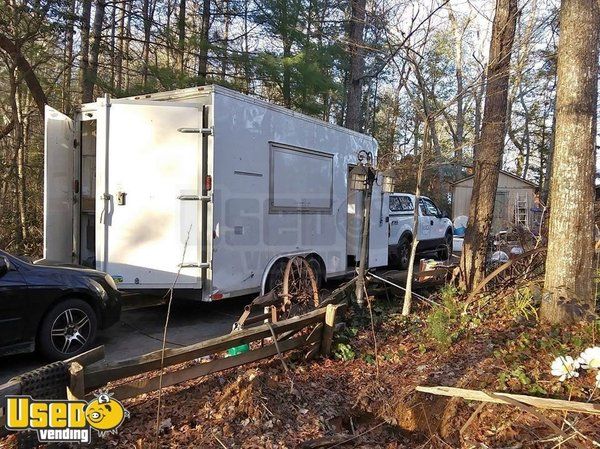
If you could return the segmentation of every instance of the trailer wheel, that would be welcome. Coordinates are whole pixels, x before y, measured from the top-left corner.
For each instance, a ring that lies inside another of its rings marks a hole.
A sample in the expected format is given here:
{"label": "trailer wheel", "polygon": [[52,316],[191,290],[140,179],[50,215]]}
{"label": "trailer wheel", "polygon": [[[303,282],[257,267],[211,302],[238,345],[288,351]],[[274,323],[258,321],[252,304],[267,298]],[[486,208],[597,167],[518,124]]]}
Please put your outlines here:
{"label": "trailer wheel", "polygon": [[314,273],[315,281],[316,279],[317,288],[320,289],[323,283],[324,279],[324,275],[320,261],[316,257],[311,255],[306,258],[306,259]]}
{"label": "trailer wheel", "polygon": [[273,290],[281,290],[283,283],[284,274],[288,259],[280,259],[275,262],[271,268],[267,277],[265,288],[265,294]]}

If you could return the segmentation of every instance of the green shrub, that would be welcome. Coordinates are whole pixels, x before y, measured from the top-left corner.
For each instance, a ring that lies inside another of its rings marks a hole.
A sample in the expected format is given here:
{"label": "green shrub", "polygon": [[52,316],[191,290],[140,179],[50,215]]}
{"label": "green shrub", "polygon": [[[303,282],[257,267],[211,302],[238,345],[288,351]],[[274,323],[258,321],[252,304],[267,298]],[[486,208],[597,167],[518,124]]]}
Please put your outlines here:
{"label": "green shrub", "polygon": [[339,360],[347,361],[354,360],[356,354],[349,343],[340,343],[335,344],[333,352],[335,358]]}
{"label": "green shrub", "polygon": [[505,308],[507,312],[513,319],[518,320],[522,319],[529,320],[533,318],[538,319],[537,310],[539,299],[530,286],[526,286],[516,290],[513,294],[507,297]]}
{"label": "green shrub", "polygon": [[461,321],[460,309],[455,299],[456,295],[456,289],[453,291],[444,287],[439,294],[442,299],[443,304],[434,308],[427,318],[427,333],[441,348],[448,348],[458,337],[461,331],[456,327]]}

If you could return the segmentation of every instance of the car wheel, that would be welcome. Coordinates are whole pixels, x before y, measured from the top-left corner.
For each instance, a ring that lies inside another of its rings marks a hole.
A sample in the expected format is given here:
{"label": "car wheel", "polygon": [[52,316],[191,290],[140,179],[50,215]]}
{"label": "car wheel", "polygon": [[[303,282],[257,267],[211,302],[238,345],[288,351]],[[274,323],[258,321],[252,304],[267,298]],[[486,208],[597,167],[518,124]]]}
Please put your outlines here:
{"label": "car wheel", "polygon": [[97,332],[98,322],[96,313],[88,303],[79,299],[68,299],[55,305],[42,320],[37,337],[38,347],[43,356],[52,360],[60,360],[72,357],[88,350],[92,347]]}
{"label": "car wheel", "polygon": [[444,247],[436,252],[439,260],[447,260],[449,257],[449,255],[453,246],[453,235],[450,233],[446,233]]}
{"label": "car wheel", "polygon": [[399,268],[402,270],[406,270],[408,268],[410,260],[411,244],[411,239],[406,236],[402,236],[400,240],[398,245],[397,256]]}

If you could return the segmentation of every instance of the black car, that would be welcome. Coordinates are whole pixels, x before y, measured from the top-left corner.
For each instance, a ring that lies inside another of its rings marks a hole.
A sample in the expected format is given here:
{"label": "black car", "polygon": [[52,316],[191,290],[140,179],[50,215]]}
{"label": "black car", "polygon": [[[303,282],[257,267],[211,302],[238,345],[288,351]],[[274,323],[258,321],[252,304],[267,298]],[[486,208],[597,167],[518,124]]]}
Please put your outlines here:
{"label": "black car", "polygon": [[53,266],[33,264],[0,250],[0,355],[39,350],[46,358],[54,360],[72,357],[91,348],[98,329],[109,327],[120,319],[121,308],[121,296],[114,281],[109,275],[95,270],[79,267]]}

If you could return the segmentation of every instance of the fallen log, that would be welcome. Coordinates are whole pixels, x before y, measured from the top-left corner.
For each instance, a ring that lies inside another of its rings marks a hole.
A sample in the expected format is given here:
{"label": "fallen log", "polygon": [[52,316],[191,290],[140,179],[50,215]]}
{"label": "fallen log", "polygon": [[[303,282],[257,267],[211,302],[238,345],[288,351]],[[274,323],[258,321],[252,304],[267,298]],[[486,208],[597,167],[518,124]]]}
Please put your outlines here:
{"label": "fallen log", "polygon": [[537,408],[600,415],[600,404],[571,401],[558,399],[546,398],[517,394],[498,392],[489,393],[481,390],[473,390],[442,386],[417,386],[416,390],[423,393],[453,397],[458,397],[469,400],[514,405],[513,401],[517,401],[524,404]]}

